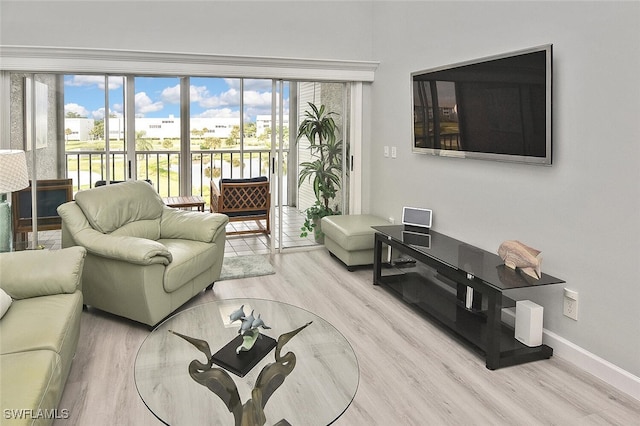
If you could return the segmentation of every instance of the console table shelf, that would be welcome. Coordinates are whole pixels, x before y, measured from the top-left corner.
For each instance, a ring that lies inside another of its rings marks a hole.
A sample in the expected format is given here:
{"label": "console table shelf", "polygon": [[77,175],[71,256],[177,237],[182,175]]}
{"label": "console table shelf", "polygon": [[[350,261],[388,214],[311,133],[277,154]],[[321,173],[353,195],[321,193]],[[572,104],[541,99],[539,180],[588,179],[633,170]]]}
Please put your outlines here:
{"label": "console table shelf", "polygon": [[[505,267],[498,256],[438,233],[431,231],[428,238],[429,245],[419,246],[415,244],[415,236],[403,239],[403,226],[375,226],[374,285],[383,285],[406,302],[447,328],[486,355],[486,366],[491,370],[517,364],[552,357],[553,349],[546,345],[529,347],[514,338],[514,329],[501,320],[502,308],[512,301],[502,293],[508,289],[563,283],[560,279],[544,274],[540,280],[533,280]],[[383,243],[416,261],[408,267],[390,271],[382,267]],[[476,297],[470,310],[460,298],[460,290],[472,289]]]}

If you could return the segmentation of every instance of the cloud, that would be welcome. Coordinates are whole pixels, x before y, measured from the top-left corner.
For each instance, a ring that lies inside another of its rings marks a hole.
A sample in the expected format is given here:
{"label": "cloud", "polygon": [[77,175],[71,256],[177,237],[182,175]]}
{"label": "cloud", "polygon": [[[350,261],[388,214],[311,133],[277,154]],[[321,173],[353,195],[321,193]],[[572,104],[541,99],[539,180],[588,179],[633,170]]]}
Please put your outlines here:
{"label": "cloud", "polygon": [[151,98],[149,98],[145,92],[139,92],[135,94],[135,107],[136,117],[143,117],[145,114],[162,110],[165,107],[162,101],[153,102]]}
{"label": "cloud", "polygon": [[[268,79],[244,79],[243,87],[245,91],[250,90],[271,92],[272,88],[272,80]],[[238,90],[240,89],[240,79],[226,78],[224,80],[227,85],[231,88]]]}
{"label": "cloud", "polygon": [[191,85],[190,88],[190,98],[191,102],[195,102],[199,103],[211,97],[208,90],[206,86],[197,86]]}
{"label": "cloud", "polygon": [[[190,85],[190,102],[204,110],[196,115],[197,108],[193,108],[193,117],[239,117],[239,110],[241,94],[239,90],[239,79],[225,79],[225,82],[231,86],[228,90],[213,95],[206,85]],[[258,114],[271,114],[271,80],[245,80],[244,89],[244,114],[249,122],[249,117],[254,118]],[[160,101],[155,102],[144,92],[136,93],[136,116],[142,118],[145,114],[162,110],[165,105],[180,105],[181,85],[179,84],[164,88],[160,93]],[[285,110],[288,105],[288,99],[285,99]]]}
{"label": "cloud", "polygon": [[244,95],[244,104],[251,107],[257,108],[264,107],[268,106],[270,109],[272,94],[269,92],[261,92],[250,90],[249,91],[245,90]]}
{"label": "cloud", "polygon": [[[64,84],[68,86],[74,86],[78,87],[87,86],[96,86],[102,90],[106,89],[105,88],[105,80],[104,76],[96,75],[74,75],[70,78],[66,78]],[[116,76],[110,76],[108,82],[109,86],[109,90],[113,90],[121,88],[123,85],[124,78]]]}
{"label": "cloud", "polygon": [[220,108],[218,109],[209,109],[197,115],[196,117],[201,118],[239,118],[239,112],[233,110],[229,108]]}
{"label": "cloud", "polygon": [[77,114],[81,116],[82,117],[88,117],[89,115],[89,111],[83,106],[76,103],[69,103],[64,105],[64,110],[65,116],[68,112],[72,112]]}
{"label": "cloud", "polygon": [[[177,85],[163,89],[161,93],[161,101],[171,104],[180,104],[180,84]],[[143,93],[145,92],[140,92]]]}
{"label": "cloud", "polygon": [[105,115],[105,108],[100,108],[97,110],[95,110],[90,113],[91,114],[91,118],[93,118],[97,120],[104,119]]}
{"label": "cloud", "polygon": [[240,97],[238,92],[234,89],[230,89],[217,95],[210,95],[206,87],[199,87],[191,86],[191,101],[197,103],[200,107],[213,109],[223,107],[238,107],[240,103]]}
{"label": "cloud", "polygon": [[114,115],[119,117],[123,117],[124,107],[122,104],[116,103],[112,105],[110,112],[111,115]]}

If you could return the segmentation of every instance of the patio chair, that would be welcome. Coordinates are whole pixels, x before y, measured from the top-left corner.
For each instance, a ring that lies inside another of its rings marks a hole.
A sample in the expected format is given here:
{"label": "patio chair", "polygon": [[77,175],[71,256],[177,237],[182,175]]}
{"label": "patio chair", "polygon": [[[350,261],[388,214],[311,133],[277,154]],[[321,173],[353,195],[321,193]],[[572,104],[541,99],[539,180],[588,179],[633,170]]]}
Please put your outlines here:
{"label": "patio chair", "polygon": [[[219,188],[214,181],[210,181],[210,211],[214,213],[221,213],[228,216],[230,222],[245,221],[255,221],[259,228],[253,229],[249,228],[237,231],[229,231],[228,235],[237,234],[260,233],[270,234],[270,191],[268,177],[262,177],[243,179],[221,179]],[[264,227],[260,221],[265,221]]]}

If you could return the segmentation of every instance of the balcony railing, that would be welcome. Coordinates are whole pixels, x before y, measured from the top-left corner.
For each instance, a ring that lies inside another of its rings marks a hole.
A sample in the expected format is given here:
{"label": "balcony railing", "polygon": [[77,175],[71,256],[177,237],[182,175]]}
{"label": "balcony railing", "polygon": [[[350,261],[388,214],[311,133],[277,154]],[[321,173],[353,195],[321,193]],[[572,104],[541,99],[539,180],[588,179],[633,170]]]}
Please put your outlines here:
{"label": "balcony railing", "polygon": [[[191,150],[192,195],[209,196],[209,180],[217,181],[221,178],[247,178],[268,175],[270,153],[269,149],[245,149],[242,154],[237,150]],[[136,151],[137,167],[136,179],[149,179],[162,197],[177,196],[184,173],[180,173],[180,161],[181,153],[177,151]],[[66,175],[73,180],[74,192],[93,187],[98,180],[106,180],[107,153],[99,151],[66,151],[65,155]],[[126,180],[129,174],[124,151],[111,151],[109,155],[110,180]]]}

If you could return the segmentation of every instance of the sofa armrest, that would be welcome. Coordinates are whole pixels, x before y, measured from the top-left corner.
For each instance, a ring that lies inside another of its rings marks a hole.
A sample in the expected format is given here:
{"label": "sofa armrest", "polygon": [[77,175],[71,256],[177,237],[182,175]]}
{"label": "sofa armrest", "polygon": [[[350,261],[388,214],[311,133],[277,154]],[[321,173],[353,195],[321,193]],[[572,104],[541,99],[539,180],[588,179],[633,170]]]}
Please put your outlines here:
{"label": "sofa armrest", "polygon": [[74,293],[80,286],[86,251],[83,247],[71,247],[59,250],[36,250],[2,253],[0,257],[0,287],[6,291],[13,299],[20,299],[64,293]]}
{"label": "sofa armrest", "polygon": [[166,207],[163,212],[160,225],[160,234],[161,238],[172,239],[185,239],[204,242],[213,242],[221,232],[225,232],[225,227],[229,220],[228,216],[222,214],[195,212],[176,209]]}

